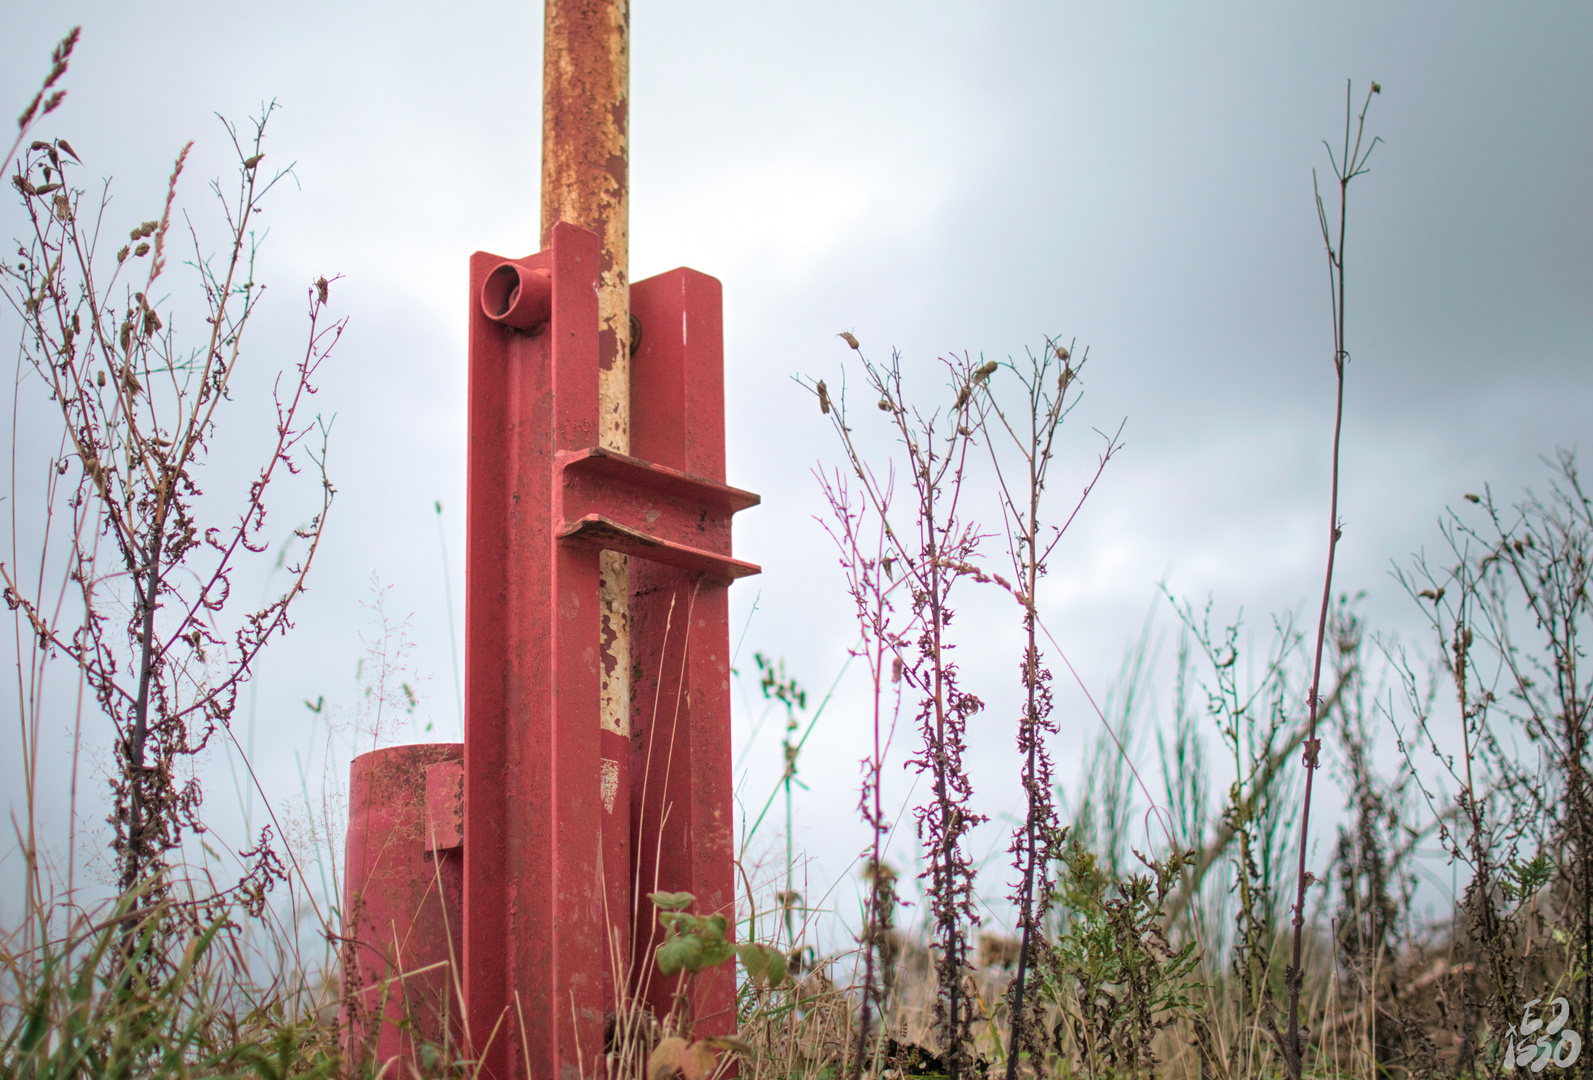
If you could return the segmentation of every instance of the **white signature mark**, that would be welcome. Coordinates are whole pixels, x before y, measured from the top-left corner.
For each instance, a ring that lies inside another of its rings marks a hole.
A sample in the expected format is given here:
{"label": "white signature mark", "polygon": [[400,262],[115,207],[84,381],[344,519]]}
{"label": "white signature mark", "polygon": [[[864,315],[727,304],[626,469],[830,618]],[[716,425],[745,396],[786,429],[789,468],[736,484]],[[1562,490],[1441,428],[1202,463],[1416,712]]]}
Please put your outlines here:
{"label": "white signature mark", "polygon": [[1534,999],[1526,1004],[1519,1030],[1514,1025],[1510,1028],[1504,1063],[1507,1069],[1529,1068],[1534,1075],[1544,1070],[1551,1062],[1559,1069],[1568,1069],[1578,1060],[1583,1042],[1577,1032],[1566,1027],[1571,1015],[1571,1009],[1566,997],[1556,997],[1549,1004],[1556,1011],[1550,1020],[1532,1016],[1533,1011],[1542,999]]}

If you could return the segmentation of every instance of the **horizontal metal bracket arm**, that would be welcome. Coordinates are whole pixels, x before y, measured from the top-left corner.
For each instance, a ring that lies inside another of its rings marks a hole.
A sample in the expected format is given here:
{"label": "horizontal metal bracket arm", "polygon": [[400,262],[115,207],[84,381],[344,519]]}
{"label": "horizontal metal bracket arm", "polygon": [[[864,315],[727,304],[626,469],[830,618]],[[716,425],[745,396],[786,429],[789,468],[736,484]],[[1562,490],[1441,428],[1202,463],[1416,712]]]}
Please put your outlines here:
{"label": "horizontal metal bracket arm", "polygon": [[607,549],[704,574],[722,584],[761,572],[758,566],[731,557],[731,516],[737,511],[759,504],[759,495],[600,447],[557,453],[562,524],[556,535],[562,540]]}

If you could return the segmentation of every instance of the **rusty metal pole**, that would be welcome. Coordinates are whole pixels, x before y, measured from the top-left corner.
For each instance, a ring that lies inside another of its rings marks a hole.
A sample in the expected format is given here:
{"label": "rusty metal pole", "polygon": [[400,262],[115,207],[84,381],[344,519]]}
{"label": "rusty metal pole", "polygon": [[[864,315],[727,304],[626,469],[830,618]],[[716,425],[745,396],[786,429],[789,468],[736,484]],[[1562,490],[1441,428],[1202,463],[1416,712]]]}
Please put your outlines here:
{"label": "rusty metal pole", "polygon": [[543,247],[550,246],[553,226],[563,221],[597,233],[602,248],[599,296],[600,370],[600,441],[604,448],[628,452],[630,427],[629,386],[631,342],[628,265],[629,0],[546,0],[544,36],[544,101],[542,143],[541,214]]}
{"label": "rusty metal pole", "polygon": [[[550,247],[553,226],[564,221],[597,234],[601,248],[598,298],[599,324],[599,447],[624,453],[631,451],[631,358],[634,350],[628,269],[628,214],[629,0],[545,0],[544,93],[542,141],[541,216],[543,248]],[[608,800],[629,789],[628,742],[631,735],[631,629],[629,560],[623,553],[603,551],[599,565],[602,644],[599,724],[603,738],[601,782]],[[628,956],[631,914],[636,901],[630,882],[631,850],[626,814],[609,814],[601,841],[610,933],[622,938],[609,943],[616,956]]]}

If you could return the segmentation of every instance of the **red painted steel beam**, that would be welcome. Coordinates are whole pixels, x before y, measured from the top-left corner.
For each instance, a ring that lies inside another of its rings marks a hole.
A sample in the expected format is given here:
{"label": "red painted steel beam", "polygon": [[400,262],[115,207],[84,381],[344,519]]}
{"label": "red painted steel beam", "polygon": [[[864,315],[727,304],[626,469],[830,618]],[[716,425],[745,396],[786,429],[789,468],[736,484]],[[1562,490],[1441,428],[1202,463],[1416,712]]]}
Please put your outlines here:
{"label": "red painted steel beam", "polygon": [[[601,869],[603,814],[600,792],[598,556],[563,544],[556,539],[557,452],[592,447],[598,440],[597,319],[598,241],[590,232],[559,224],[546,251],[521,261],[523,292],[544,287],[548,322],[534,331],[501,324],[481,305],[485,285],[506,259],[480,252],[471,257],[466,587],[465,755],[465,995],[472,1043],[490,1077],[565,1080],[571,1069],[589,1075],[602,1054],[603,1019],[612,1002]],[[516,310],[511,292],[500,306],[504,316]]]}
{"label": "red painted steel beam", "polygon": [[[467,585],[465,811],[465,984],[470,1036],[492,1078],[593,1076],[602,1056],[605,1018],[633,993],[667,1014],[670,990],[649,975],[657,921],[642,896],[656,888],[693,891],[699,911],[733,913],[727,584],[758,568],[732,558],[730,518],[758,497],[724,484],[721,291],[714,279],[682,269],[636,285],[633,295],[645,330],[634,368],[636,436],[653,461],[599,447],[597,237],[559,224],[548,250],[518,261],[480,253],[472,257]],[[629,604],[639,619],[628,735],[598,724],[603,660],[599,561],[610,550],[633,555]],[[704,1033],[733,1031],[734,972],[726,966],[697,981],[695,1014]]]}
{"label": "red painted steel beam", "polygon": [[563,500],[560,537],[701,573],[722,584],[759,572],[756,566],[730,558],[730,515],[758,503],[757,495],[630,457],[598,449],[561,455]]}
{"label": "red painted steel beam", "polygon": [[[734,856],[728,583],[750,565],[729,560],[723,573],[705,572],[665,559],[632,560],[631,604],[633,661],[631,787],[635,914],[631,990],[660,1017],[670,1013],[675,982],[657,977],[650,961],[662,934],[646,894],[655,890],[692,892],[697,914],[723,913],[734,931]],[[653,464],[654,492],[669,492],[674,474],[697,476],[718,488],[725,476],[722,288],[716,279],[688,269],[679,269],[636,283],[632,290],[632,308],[643,331],[633,368],[633,453]],[[701,974],[694,983],[691,1008],[700,1036],[735,1033],[735,966],[726,964]],[[697,494],[699,519],[684,531],[729,557],[729,514],[752,504],[758,496],[723,486],[716,512],[706,494]]]}

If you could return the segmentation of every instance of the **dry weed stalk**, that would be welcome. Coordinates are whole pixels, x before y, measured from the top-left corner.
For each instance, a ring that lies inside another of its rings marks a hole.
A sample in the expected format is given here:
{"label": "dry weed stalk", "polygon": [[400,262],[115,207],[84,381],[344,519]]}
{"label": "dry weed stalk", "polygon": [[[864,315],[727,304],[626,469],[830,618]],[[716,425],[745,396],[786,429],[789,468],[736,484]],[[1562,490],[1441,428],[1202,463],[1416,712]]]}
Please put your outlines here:
{"label": "dry weed stalk", "polygon": [[[1012,898],[1017,909],[1020,939],[1015,974],[1007,994],[1009,1033],[1006,1080],[1016,1080],[1021,1046],[1037,1061],[1045,1051],[1038,1029],[1042,1019],[1024,1000],[1034,949],[1044,946],[1034,900],[1038,873],[1042,895],[1051,891],[1045,868],[1059,850],[1052,763],[1045,738],[1060,731],[1053,715],[1052,674],[1041,658],[1036,592],[1053,552],[1121,444],[1121,425],[1106,441],[1095,470],[1071,512],[1060,524],[1042,523],[1043,498],[1061,424],[1078,400],[1077,387],[1089,350],[1075,358],[1070,347],[1049,339],[1038,358],[1030,354],[1028,370],[1011,367],[1023,390],[1023,408],[1009,413],[991,391],[991,377],[1000,367],[991,361],[975,369],[970,387],[975,423],[990,453],[1015,587],[1006,590],[1021,604],[1025,645],[1019,673],[1025,696],[1018,723],[1017,747],[1023,762],[1022,783],[1027,803],[1023,823],[1015,832],[1009,849],[1019,878]],[[1007,443],[1017,458],[1013,466],[1004,461]]]}
{"label": "dry weed stalk", "polygon": [[[1237,1076],[1249,1075],[1265,1061],[1266,1044],[1258,1037],[1262,1020],[1277,1000],[1276,971],[1280,941],[1279,900],[1286,873],[1286,834],[1293,826],[1294,802],[1287,765],[1307,737],[1300,694],[1292,677],[1303,641],[1290,620],[1280,620],[1250,682],[1243,675],[1256,662],[1242,649],[1243,618],[1216,629],[1210,601],[1199,615],[1190,603],[1170,598],[1183,626],[1184,649],[1198,652],[1210,673],[1197,681],[1233,772],[1211,834],[1194,833],[1190,862],[1167,906],[1170,923],[1186,920],[1191,935],[1203,939],[1212,958],[1225,954],[1232,983],[1223,982],[1223,1009],[1211,1011],[1212,1027],[1205,1045],[1213,1061]],[[1224,865],[1229,869],[1219,915],[1211,913],[1204,892]],[[1320,712],[1325,715],[1337,700],[1337,690],[1324,701]],[[1166,786],[1174,788],[1182,779],[1167,775]],[[1181,756],[1204,759],[1186,749]],[[1187,815],[1204,822],[1204,814]]]}
{"label": "dry weed stalk", "polygon": [[[896,625],[893,596],[897,583],[896,558],[883,526],[886,518],[873,512],[837,469],[832,475],[818,474],[832,513],[823,524],[840,549],[839,560],[863,638],[854,654],[864,657],[870,681],[871,748],[861,763],[862,773],[858,809],[870,832],[864,872],[869,884],[862,921],[863,977],[857,1038],[852,1055],[852,1077],[860,1077],[871,1059],[870,1041],[876,1016],[883,1025],[889,1007],[893,962],[888,937],[893,931],[895,872],[884,862],[884,846],[891,828],[881,799],[885,757],[894,738],[903,700],[904,653],[910,643],[904,631]],[[878,494],[887,513],[894,493],[892,478],[887,477]]]}
{"label": "dry weed stalk", "polygon": [[1369,1071],[1386,1071],[1403,1051],[1399,1013],[1404,995],[1398,980],[1400,961],[1410,954],[1412,929],[1410,911],[1415,889],[1413,860],[1416,839],[1425,835],[1412,826],[1407,804],[1412,777],[1403,769],[1392,781],[1380,777],[1374,763],[1374,727],[1382,718],[1384,692],[1381,680],[1369,691],[1363,655],[1366,629],[1353,600],[1342,596],[1329,623],[1338,691],[1335,695],[1336,710],[1324,709],[1324,715],[1335,715],[1342,779],[1351,824],[1341,827],[1330,878],[1341,896],[1333,922],[1338,969],[1355,996],[1354,1011],[1324,1017],[1324,1034],[1353,1026],[1355,1038],[1349,1041],[1352,1070],[1362,1055]]}
{"label": "dry weed stalk", "polygon": [[1293,933],[1290,964],[1286,972],[1288,1012],[1287,1031],[1280,1034],[1270,1019],[1290,1080],[1301,1080],[1305,1045],[1300,1022],[1300,1000],[1303,977],[1306,891],[1315,878],[1307,869],[1311,800],[1321,745],[1316,733],[1320,709],[1320,681],[1331,599],[1335,554],[1343,530],[1338,515],[1339,481],[1345,369],[1349,360],[1345,332],[1345,248],[1347,228],[1347,193],[1350,182],[1367,171],[1369,158],[1380,139],[1363,142],[1365,120],[1372,96],[1380,92],[1380,86],[1374,81],[1352,129],[1351,87],[1347,82],[1344,143],[1338,156],[1328,144],[1328,152],[1340,193],[1336,240],[1318,189],[1316,203],[1329,266],[1334,342],[1333,360],[1337,383],[1331,471],[1328,549],[1314,655],[1311,687],[1307,701],[1309,715],[1304,759],[1305,785],[1301,808],[1299,862],[1292,919]]}
{"label": "dry weed stalk", "polygon": [[[1593,572],[1593,503],[1583,491],[1573,453],[1562,450],[1553,462],[1548,495],[1529,493],[1514,506],[1500,505],[1487,487],[1441,523],[1447,565],[1434,565],[1423,555],[1398,573],[1402,584],[1427,613],[1437,644],[1433,681],[1426,681],[1409,655],[1400,651],[1396,663],[1415,728],[1401,741],[1414,772],[1413,751],[1425,745],[1442,775],[1421,781],[1421,791],[1445,851],[1470,873],[1449,928],[1451,968],[1464,974],[1456,993],[1459,1007],[1440,1019],[1452,1040],[1456,1068],[1501,1068],[1502,1035],[1520,1024],[1525,1000],[1569,995],[1584,1039],[1593,1028],[1593,1005],[1584,980],[1593,946],[1593,794],[1588,789],[1590,705],[1593,683],[1582,657],[1593,622],[1588,580]],[[1436,723],[1440,685],[1446,683],[1459,711],[1461,739],[1459,758],[1443,745]]]}
{"label": "dry weed stalk", "polygon": [[974,867],[964,844],[968,831],[984,818],[970,808],[971,785],[962,763],[968,720],[984,706],[978,697],[963,688],[947,629],[954,617],[952,593],[959,580],[980,574],[973,564],[980,538],[977,527],[961,517],[969,454],[975,442],[970,422],[970,390],[977,371],[966,358],[946,362],[957,397],[950,409],[924,412],[906,403],[898,354],[882,366],[863,358],[853,336],[842,335],[860,355],[865,385],[889,420],[912,496],[906,522],[889,497],[897,478],[894,461],[882,473],[854,441],[844,396],[833,401],[823,380],[810,384],[824,414],[829,415],[870,513],[878,518],[891,565],[899,566],[909,598],[909,629],[903,632],[902,677],[916,694],[921,747],[910,763],[931,778],[931,803],[915,810],[919,836],[928,856],[929,910],[937,956],[935,1023],[951,1080],[967,1076],[974,1062],[971,1047],[977,1002],[966,992],[964,975],[968,966],[969,928],[980,921],[974,891]]}
{"label": "dry weed stalk", "polygon": [[[894,440],[905,452],[900,474],[894,461],[882,467],[867,459],[852,436],[844,396],[835,402],[822,381],[811,385],[841,439],[856,486],[840,471],[819,475],[832,511],[827,527],[835,540],[862,631],[861,653],[871,665],[875,750],[865,761],[860,809],[872,835],[867,872],[873,885],[865,910],[862,1021],[852,1065],[854,1076],[864,1068],[873,1014],[886,1006],[875,985],[877,945],[885,940],[893,892],[884,888],[882,839],[888,830],[879,796],[879,777],[904,682],[920,694],[918,716],[923,748],[913,762],[932,779],[932,804],[917,811],[928,860],[930,914],[937,953],[935,1026],[948,1076],[964,1075],[973,1065],[973,1027],[980,1018],[994,1030],[994,1010],[969,977],[968,928],[979,922],[972,887],[973,869],[961,841],[978,818],[969,810],[970,789],[961,763],[967,720],[982,704],[960,688],[949,635],[951,586],[963,577],[1000,587],[1021,605],[1027,645],[1019,673],[1026,693],[1017,733],[1029,809],[1011,844],[1019,879],[1014,886],[1022,930],[1007,1015],[1028,1017],[1023,997],[1034,950],[1040,947],[1035,896],[1037,873],[1048,896],[1044,865],[1057,851],[1052,771],[1044,736],[1055,732],[1048,672],[1041,658],[1035,591],[1052,551],[1080,506],[1058,525],[1043,521],[1042,503],[1058,431],[1074,400],[1083,357],[1074,362],[1069,348],[1049,340],[1042,354],[1017,376],[1024,389],[1023,408],[1010,412],[991,394],[991,378],[1001,365],[962,358],[946,362],[954,397],[949,410],[924,412],[905,401],[898,357],[883,367],[862,359],[864,382],[890,420]],[[959,520],[968,450],[982,441],[990,451],[1014,581],[979,567],[980,534]],[[1021,1020],[1010,1025],[1009,1076],[1016,1067],[1019,1046],[1033,1041]],[[1079,501],[1081,506],[1120,444],[1112,434]],[[895,500],[900,476],[912,476],[912,497],[905,511]],[[892,597],[899,586],[912,598],[898,621]],[[888,691],[897,695],[894,710],[884,705]],[[886,661],[895,690],[887,691]]]}
{"label": "dry weed stalk", "polygon": [[16,135],[3,160],[3,169],[9,169],[22,144],[38,121],[55,111],[63,102],[67,94],[66,89],[55,89],[56,85],[67,72],[71,55],[80,37],[81,27],[73,27],[52,51],[50,69],[40,87],[18,118]]}
{"label": "dry weed stalk", "polygon": [[[177,189],[190,147],[179,153],[159,215],[134,227],[114,260],[99,249],[110,228],[108,191],[93,205],[70,179],[81,163],[64,141],[34,141],[11,176],[32,231],[0,279],[0,288],[23,325],[20,355],[60,413],[59,450],[50,456],[38,536],[28,536],[13,499],[13,549],[0,568],[6,602],[17,615],[28,784],[37,783],[40,710],[50,659],[64,656],[116,730],[112,820],[120,889],[140,896],[146,906],[167,895],[161,871],[184,831],[203,831],[198,781],[181,779],[177,761],[200,752],[218,729],[229,732],[240,689],[267,641],[288,629],[290,604],[302,593],[334,491],[324,471],[326,426],[306,419],[317,370],[343,332],[342,319],[326,324],[327,279],[309,289],[309,335],[302,355],[275,383],[275,440],[232,513],[200,489],[200,475],[238,376],[245,335],[265,289],[254,280],[254,215],[285,169],[266,178],[261,162],[268,107],[245,142],[227,125],[240,165],[236,193],[220,199],[228,239],[219,260],[205,255],[196,225],[188,225],[204,327],[196,348],[181,348],[175,324],[189,311],[158,292],[175,237]],[[249,555],[264,552],[268,489],[309,465],[319,477],[320,509],[296,534],[306,543],[283,593],[257,610],[241,611],[232,594],[234,576]],[[242,857],[250,869],[232,891],[258,916],[271,886],[284,875],[269,826]],[[30,903],[44,918],[48,904],[30,820],[25,841]],[[320,448],[304,445],[318,431]]]}

